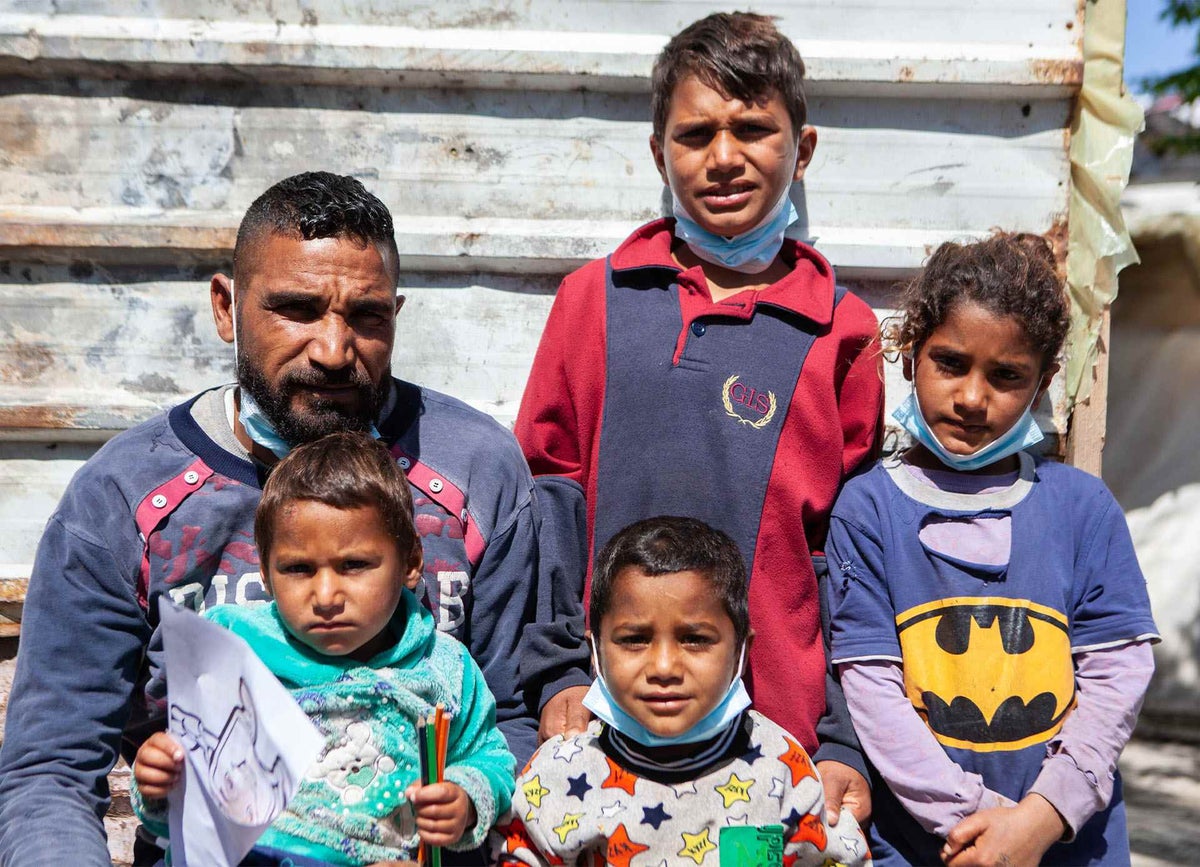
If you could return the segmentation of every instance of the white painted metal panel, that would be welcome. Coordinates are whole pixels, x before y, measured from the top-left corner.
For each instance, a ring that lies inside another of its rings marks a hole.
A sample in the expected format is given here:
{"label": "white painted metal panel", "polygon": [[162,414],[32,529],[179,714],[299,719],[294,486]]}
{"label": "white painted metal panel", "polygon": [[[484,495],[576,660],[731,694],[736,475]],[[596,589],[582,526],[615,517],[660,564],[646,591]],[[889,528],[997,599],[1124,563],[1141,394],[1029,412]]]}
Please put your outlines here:
{"label": "white painted metal panel", "polygon": [[[715,8],[711,3],[658,0],[415,0],[188,0],[0,0],[0,426],[1,562],[29,563],[38,529],[70,472],[94,444],[42,451],[54,443],[102,439],[186,394],[229,377],[232,354],[212,333],[206,279],[227,262],[238,218],[255,195],[281,176],[316,167],[357,174],[395,213],[407,296],[393,362],[398,373],[466,399],[509,422],[560,274],[611,249],[635,224],[663,213],[663,189],[648,154],[648,73],[667,35]],[[998,227],[1062,232],[1067,204],[1067,122],[1080,81],[1080,8],[1076,0],[866,0],[834,3],[799,0],[758,4],[757,10],[776,14],[808,60],[811,119],[821,139],[805,184],[792,192],[805,223],[799,227],[883,313],[889,303],[888,281],[912,272],[934,244]],[[889,403],[904,392],[895,369],[889,369]]]}

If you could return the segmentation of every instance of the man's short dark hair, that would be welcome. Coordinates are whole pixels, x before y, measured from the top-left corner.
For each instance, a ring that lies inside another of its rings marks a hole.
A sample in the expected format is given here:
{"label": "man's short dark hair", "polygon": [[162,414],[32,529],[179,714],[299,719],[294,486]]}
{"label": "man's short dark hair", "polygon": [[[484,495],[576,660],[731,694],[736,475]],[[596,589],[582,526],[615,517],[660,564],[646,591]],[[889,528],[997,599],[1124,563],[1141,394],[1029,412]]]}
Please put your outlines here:
{"label": "man's short dark hair", "polygon": [[234,272],[237,279],[240,261],[243,268],[248,250],[265,235],[273,234],[300,240],[331,238],[348,238],[362,245],[372,244],[378,249],[385,265],[398,281],[398,256],[392,217],[386,206],[355,178],[320,171],[302,173],[281,180],[263,193],[252,203],[240,223],[234,251]]}
{"label": "man's short dark hair", "polygon": [[269,474],[255,516],[255,538],[263,569],[267,568],[278,516],[291,504],[298,501],[314,501],[339,509],[352,509],[369,506],[376,508],[389,534],[395,538],[402,563],[420,543],[416,532],[411,494],[407,480],[389,451],[382,443],[361,432],[337,432],[295,448]]}
{"label": "man's short dark hair", "polygon": [[807,111],[803,80],[805,69],[802,58],[792,42],[777,29],[773,17],[745,12],[712,14],[688,26],[669,41],[655,61],[652,76],[652,116],[654,137],[659,143],[663,141],[671,100],[677,85],[691,75],[728,98],[753,103],[776,91],[786,105],[797,138],[806,121]]}
{"label": "man's short dark hair", "polygon": [[617,578],[624,569],[630,566],[650,576],[694,570],[706,577],[733,624],[739,645],[749,633],[748,582],[745,564],[737,545],[729,536],[696,519],[682,517],[660,516],[633,523],[616,534],[604,547],[597,558],[590,592],[589,609],[592,628],[597,631],[604,616],[610,609],[613,589]]}

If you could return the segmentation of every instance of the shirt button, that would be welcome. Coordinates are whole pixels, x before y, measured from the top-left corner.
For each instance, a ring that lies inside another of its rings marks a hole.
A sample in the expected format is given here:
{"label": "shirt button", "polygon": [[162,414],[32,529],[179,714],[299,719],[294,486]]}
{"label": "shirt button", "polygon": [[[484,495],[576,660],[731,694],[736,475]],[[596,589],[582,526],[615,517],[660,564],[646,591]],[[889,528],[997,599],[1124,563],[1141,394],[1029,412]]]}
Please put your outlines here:
{"label": "shirt button", "polygon": [[151,501],[153,507],[160,509],[164,508],[167,504],[167,499],[163,494],[158,494],[153,497]]}
{"label": "shirt button", "polygon": [[406,470],[410,469],[411,465],[411,461],[406,457],[400,457],[398,460],[399,465],[402,469]]}
{"label": "shirt button", "polygon": [[692,331],[695,336],[699,337],[704,335],[706,331],[706,325],[700,321],[694,321],[691,326]]}
{"label": "shirt button", "polygon": [[430,481],[429,486],[430,490],[434,493],[438,493],[442,491],[443,487],[443,482],[439,479],[435,478]]}
{"label": "shirt button", "polygon": [[198,472],[193,471],[189,471],[183,476],[185,483],[190,485],[195,484],[199,478]]}

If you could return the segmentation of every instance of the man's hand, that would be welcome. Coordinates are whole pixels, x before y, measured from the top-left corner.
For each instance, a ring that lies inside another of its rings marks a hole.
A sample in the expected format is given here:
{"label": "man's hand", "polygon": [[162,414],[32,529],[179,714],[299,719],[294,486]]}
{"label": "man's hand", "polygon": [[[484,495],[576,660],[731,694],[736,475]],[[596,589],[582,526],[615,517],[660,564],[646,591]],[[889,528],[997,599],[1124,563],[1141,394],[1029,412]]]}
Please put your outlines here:
{"label": "man's hand", "polygon": [[547,701],[541,713],[539,731],[539,743],[561,734],[566,738],[584,732],[592,716],[582,704],[582,700],[589,688],[584,686],[564,688]]}
{"label": "man's hand", "polygon": [[843,807],[850,811],[860,826],[864,827],[870,818],[872,806],[870,790],[867,780],[857,771],[851,767],[842,763],[833,761],[821,761],[816,766],[822,780],[826,807],[827,823],[831,826],[836,825]]}
{"label": "man's hand", "polygon": [[143,798],[158,799],[166,798],[169,792],[178,782],[182,775],[185,752],[179,741],[166,732],[157,732],[147,739],[138,750],[133,767],[133,774]]}
{"label": "man's hand", "polygon": [[1014,807],[1004,807],[982,810],[962,820],[951,831],[941,853],[942,861],[950,867],[1036,867],[1047,849],[1061,838],[1067,829],[1066,823],[1052,805],[1040,795],[1032,794],[1027,796]]}
{"label": "man's hand", "polygon": [[449,781],[422,786],[410,785],[404,794],[414,806],[418,832],[422,841],[431,846],[447,846],[457,843],[462,837],[465,831],[476,823],[477,815],[473,804],[465,791],[459,786]]}

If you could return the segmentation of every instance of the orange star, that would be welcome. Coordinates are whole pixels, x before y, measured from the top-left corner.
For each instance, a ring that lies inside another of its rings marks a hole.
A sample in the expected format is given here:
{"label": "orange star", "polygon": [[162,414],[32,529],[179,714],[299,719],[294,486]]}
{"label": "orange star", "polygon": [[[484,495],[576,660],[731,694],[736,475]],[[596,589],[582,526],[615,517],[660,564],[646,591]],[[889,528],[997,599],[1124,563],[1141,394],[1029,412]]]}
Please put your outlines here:
{"label": "orange star", "polygon": [[788,841],[791,845],[806,842],[816,847],[817,851],[825,850],[827,843],[826,831],[819,818],[816,814],[806,814],[799,822],[796,832]]}
{"label": "orange star", "polygon": [[620,767],[610,758],[606,756],[606,761],[611,771],[602,784],[601,788],[619,788],[631,795],[635,795],[635,785],[638,778],[633,774]]}
{"label": "orange star", "polygon": [[797,743],[790,738],[785,738],[788,748],[786,752],[777,757],[788,766],[791,772],[791,783],[794,788],[803,779],[810,777],[816,777],[816,772],[807,754]]}
{"label": "orange star", "polygon": [[629,837],[625,826],[622,822],[608,839],[607,852],[607,862],[615,867],[630,867],[630,863],[634,857],[643,852],[647,851],[650,847],[634,842]]}
{"label": "orange star", "polygon": [[529,835],[526,827],[520,818],[514,817],[509,824],[495,827],[495,832],[503,836],[505,840],[503,852],[511,854],[523,849],[530,853],[538,853],[552,865],[564,865],[563,860],[552,853],[539,852]]}

